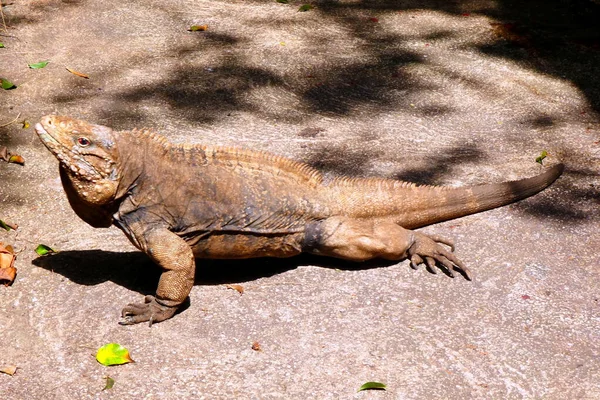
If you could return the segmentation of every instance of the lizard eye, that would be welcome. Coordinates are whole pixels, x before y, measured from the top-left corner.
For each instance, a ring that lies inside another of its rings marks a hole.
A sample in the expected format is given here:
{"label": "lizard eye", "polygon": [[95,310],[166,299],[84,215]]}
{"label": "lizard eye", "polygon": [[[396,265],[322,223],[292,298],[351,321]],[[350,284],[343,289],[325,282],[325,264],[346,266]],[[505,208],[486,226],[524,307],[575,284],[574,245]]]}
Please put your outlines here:
{"label": "lizard eye", "polygon": [[84,137],[79,137],[77,140],[78,144],[83,147],[89,146],[91,144],[90,140]]}

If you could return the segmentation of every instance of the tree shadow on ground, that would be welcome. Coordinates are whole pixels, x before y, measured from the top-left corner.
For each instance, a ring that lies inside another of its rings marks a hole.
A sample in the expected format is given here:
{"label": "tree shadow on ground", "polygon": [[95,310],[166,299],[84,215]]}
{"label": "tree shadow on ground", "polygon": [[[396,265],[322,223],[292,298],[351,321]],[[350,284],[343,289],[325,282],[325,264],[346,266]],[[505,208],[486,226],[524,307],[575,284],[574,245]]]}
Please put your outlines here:
{"label": "tree shadow on ground", "polygon": [[[339,25],[360,51],[361,57],[342,57],[326,65],[311,69],[309,60],[305,68],[285,70],[269,68],[268,62],[259,65],[249,61],[249,54],[240,50],[246,46],[245,37],[209,31],[196,37],[193,43],[171,46],[170,57],[183,58],[196,56],[200,61],[204,52],[210,50],[225,55],[200,72],[196,62],[178,63],[174,69],[167,71],[159,85],[142,85],[115,91],[111,96],[113,105],[98,111],[118,126],[126,126],[137,120],[143,120],[143,113],[135,106],[146,99],[164,103],[188,122],[203,124],[215,124],[232,112],[248,112],[265,119],[283,116],[288,121],[302,125],[305,114],[348,116],[358,112],[380,114],[408,107],[406,97],[428,90],[437,89],[435,85],[415,79],[407,67],[427,62],[421,53],[396,45],[409,40],[442,40],[454,35],[451,29],[440,27],[421,33],[391,33],[373,20],[394,13],[428,9],[466,18],[478,15],[488,16],[497,21],[489,27],[494,42],[473,46],[484,54],[514,61],[526,68],[574,82],[586,96],[591,106],[598,112],[600,104],[600,76],[595,69],[600,63],[600,34],[597,27],[600,19],[600,5],[588,0],[561,1],[557,0],[522,2],[503,0],[495,2],[472,2],[429,0],[393,0],[344,2],[323,0],[315,2],[317,14],[324,24]],[[398,178],[428,184],[440,181],[461,163],[484,161],[481,149],[467,147],[463,154],[456,147],[447,154],[430,157],[428,166],[399,173]],[[352,166],[355,175],[360,175],[369,158],[378,154],[332,155],[341,149],[325,146],[317,149],[308,159],[310,163],[326,170],[347,173]],[[259,108],[260,98],[251,97],[257,89],[273,89],[272,104],[285,103],[291,98],[299,99],[300,112]],[[90,90],[55,95],[55,103],[82,102],[98,94]],[[445,115],[453,112],[451,107],[429,105],[415,110],[417,116]],[[524,127],[548,127],[557,123],[554,116],[546,115],[523,121]],[[552,214],[576,217],[581,212],[573,213],[572,206],[566,201],[543,209],[552,210]],[[60,11],[60,7],[77,7],[81,2],[49,1],[50,9],[38,9],[37,12]],[[149,60],[135,55],[123,64],[143,70]],[[256,29],[282,23],[256,16]],[[105,77],[117,76],[122,66],[118,65],[113,70],[106,68]],[[450,71],[442,71],[451,79],[464,79]],[[303,21],[297,20],[289,29],[298,29]],[[35,23],[9,19],[10,24]],[[181,18],[165,12],[164,18]],[[314,41],[323,40],[315,30]],[[469,82],[475,89],[481,82]],[[266,58],[275,55],[265,51]],[[254,1],[263,5],[267,1]]]}
{"label": "tree shadow on ground", "polygon": [[[385,92],[394,87],[393,79],[386,79],[404,64],[424,62],[420,54],[394,49],[393,44],[409,38],[397,35],[391,35],[369,23],[369,17],[381,17],[391,13],[424,10],[431,10],[464,17],[484,15],[497,20],[490,28],[497,40],[492,44],[479,45],[479,49],[484,53],[522,63],[525,67],[571,81],[579,87],[596,111],[600,111],[600,75],[594,71],[600,60],[600,31],[597,24],[600,19],[600,3],[588,0],[536,0],[524,2],[514,0],[484,1],[398,0],[367,0],[351,2],[342,2],[334,0],[313,1],[317,8],[312,12],[323,16],[323,25],[336,24],[343,26],[348,35],[361,40],[367,61],[357,59],[345,66],[333,64],[312,77],[314,84],[298,85],[296,92],[313,112],[347,113],[355,102],[383,101]],[[214,91],[217,102],[211,108],[225,112],[241,105],[240,100],[250,86],[242,84],[237,87],[210,86],[200,78],[192,78],[199,73],[193,67],[175,70],[162,87],[129,93],[128,101],[133,103],[141,97],[155,94],[167,98],[183,109],[193,106],[199,109],[209,103],[202,101],[208,92]],[[50,0],[31,4],[31,13],[13,15],[7,6],[4,11],[7,24],[13,28],[21,24],[32,24],[51,12],[60,12],[63,8],[81,7],[85,2],[73,0]],[[258,86],[268,82],[277,85],[283,85],[282,76],[272,76],[265,71],[245,67],[243,59],[233,59],[229,65],[223,65],[217,74],[212,74],[208,80],[238,78],[256,79]],[[209,31],[199,39],[199,44],[225,47],[235,45],[240,38]],[[452,34],[452,30],[446,29],[424,35],[422,39],[436,40]],[[406,79],[397,79],[403,87],[414,90]],[[171,9],[159,10],[164,13],[163,18],[181,18],[168,14]],[[272,0],[254,0],[255,4],[267,4]],[[282,6],[282,11],[287,11],[297,5]],[[181,55],[182,49],[174,48],[174,53]],[[266,22],[256,15],[257,22]],[[280,23],[274,19],[271,24]],[[197,89],[205,86],[208,90]]]}

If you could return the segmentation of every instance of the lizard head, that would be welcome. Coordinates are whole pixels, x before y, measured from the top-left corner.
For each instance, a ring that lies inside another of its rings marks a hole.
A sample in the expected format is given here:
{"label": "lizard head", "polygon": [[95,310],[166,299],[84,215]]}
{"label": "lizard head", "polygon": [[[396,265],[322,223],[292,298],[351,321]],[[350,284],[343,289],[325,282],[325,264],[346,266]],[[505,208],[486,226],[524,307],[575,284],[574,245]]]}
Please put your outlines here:
{"label": "lizard head", "polygon": [[112,200],[116,193],[119,181],[118,154],[115,144],[115,136],[113,130],[107,127],[93,124],[63,116],[48,115],[43,117],[40,122],[36,124],[35,129],[42,142],[54,155],[60,162],[63,171],[71,181],[72,187],[81,199],[89,203],[100,205],[105,204]]}

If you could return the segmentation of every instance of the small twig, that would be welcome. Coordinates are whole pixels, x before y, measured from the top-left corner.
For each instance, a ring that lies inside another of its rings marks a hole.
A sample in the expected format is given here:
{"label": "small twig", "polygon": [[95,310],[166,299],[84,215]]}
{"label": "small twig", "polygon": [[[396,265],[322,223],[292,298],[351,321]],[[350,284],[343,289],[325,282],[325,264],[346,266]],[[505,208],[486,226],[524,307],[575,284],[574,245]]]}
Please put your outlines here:
{"label": "small twig", "polygon": [[7,123],[0,125],[0,128],[2,128],[10,125],[17,121],[20,117],[21,113],[19,112],[17,116],[14,119]]}

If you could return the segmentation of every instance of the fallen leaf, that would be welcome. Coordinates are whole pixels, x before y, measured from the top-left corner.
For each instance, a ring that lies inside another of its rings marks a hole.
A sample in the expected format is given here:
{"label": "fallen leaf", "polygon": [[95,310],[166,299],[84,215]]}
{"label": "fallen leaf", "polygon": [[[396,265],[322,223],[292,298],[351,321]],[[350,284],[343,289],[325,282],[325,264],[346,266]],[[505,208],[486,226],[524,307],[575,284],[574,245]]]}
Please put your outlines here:
{"label": "fallen leaf", "polygon": [[543,165],[543,161],[548,155],[547,151],[545,150],[543,150],[540,155],[535,159],[536,163]]}
{"label": "fallen leaf", "polygon": [[134,362],[131,358],[127,349],[119,344],[115,343],[110,343],[103,346],[97,351],[96,358],[98,362],[106,366],[119,365]]}
{"label": "fallen leaf", "polygon": [[379,22],[378,18],[374,17],[372,17],[368,19],[370,20],[370,21],[375,23]]}
{"label": "fallen leaf", "polygon": [[0,269],[12,267],[14,263],[16,256],[14,250],[11,245],[6,245],[0,242]]}
{"label": "fallen leaf", "polygon": [[0,227],[8,231],[13,230],[15,230],[19,227],[15,224],[11,223],[0,220]]}
{"label": "fallen leaf", "polygon": [[386,390],[386,385],[382,383],[378,382],[376,382],[370,381],[372,382],[367,382],[364,384],[359,388],[358,392],[365,390]]}
{"label": "fallen leaf", "polygon": [[289,0],[276,0],[278,3],[287,4],[289,3]]}
{"label": "fallen leaf", "polygon": [[18,155],[11,155],[8,161],[8,163],[15,163],[24,166],[25,162],[24,158],[22,156]]}
{"label": "fallen leaf", "polygon": [[0,282],[2,282],[6,285],[11,285],[14,281],[17,271],[14,265],[16,257],[14,253],[14,249],[9,245],[5,245],[0,242]]}
{"label": "fallen leaf", "polygon": [[528,300],[532,298],[528,295],[523,295],[520,297],[524,300]]}
{"label": "fallen leaf", "polygon": [[30,126],[30,122],[26,120],[23,120],[22,123],[22,128],[24,129],[28,129]]}
{"label": "fallen leaf", "polygon": [[207,31],[208,29],[208,25],[193,25],[187,30],[190,31],[194,32],[197,31]]}
{"label": "fallen leaf", "polygon": [[4,48],[5,46],[1,41],[0,44],[0,48]]}
{"label": "fallen leaf", "polygon": [[16,277],[17,269],[14,267],[11,267],[7,268],[0,268],[0,282],[4,283],[6,286],[10,286],[14,281]]}
{"label": "fallen leaf", "polygon": [[227,283],[226,288],[234,290],[236,290],[240,295],[244,293],[244,289],[241,285],[235,284],[228,284]]}
{"label": "fallen leaf", "polygon": [[49,254],[56,253],[58,252],[54,249],[48,246],[43,244],[39,244],[35,250],[35,251],[38,255],[43,256]]}
{"label": "fallen leaf", "polygon": [[7,366],[0,368],[0,373],[4,373],[9,375],[12,376],[16,373],[18,367],[16,366],[11,365]]}
{"label": "fallen leaf", "polygon": [[256,341],[252,343],[252,350],[257,351],[262,351],[261,346],[259,342]]}
{"label": "fallen leaf", "polygon": [[[22,165],[24,165],[24,158],[19,155],[11,154],[5,146],[0,146],[0,160],[5,161],[9,163],[16,163]],[[13,120],[11,123],[14,122]],[[5,126],[7,126],[6,123]]]}
{"label": "fallen leaf", "polygon": [[299,7],[298,12],[305,12],[310,10],[314,7],[312,5],[308,4],[304,4]]}
{"label": "fallen leaf", "polygon": [[4,78],[0,78],[0,84],[2,88],[2,89],[7,90],[15,89],[17,86],[8,80]]}
{"label": "fallen leaf", "polygon": [[102,391],[112,389],[115,383],[114,379],[109,376],[105,376],[106,382],[105,386],[102,390]]}
{"label": "fallen leaf", "polygon": [[76,70],[72,69],[67,67],[66,70],[72,74],[76,75],[77,76],[82,78],[89,79],[89,76]]}
{"label": "fallen leaf", "polygon": [[40,61],[42,62],[32,63],[28,64],[28,67],[32,69],[39,69],[43,68],[48,65],[49,61]]}

